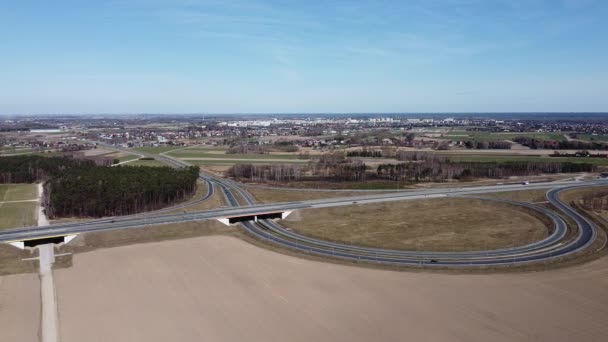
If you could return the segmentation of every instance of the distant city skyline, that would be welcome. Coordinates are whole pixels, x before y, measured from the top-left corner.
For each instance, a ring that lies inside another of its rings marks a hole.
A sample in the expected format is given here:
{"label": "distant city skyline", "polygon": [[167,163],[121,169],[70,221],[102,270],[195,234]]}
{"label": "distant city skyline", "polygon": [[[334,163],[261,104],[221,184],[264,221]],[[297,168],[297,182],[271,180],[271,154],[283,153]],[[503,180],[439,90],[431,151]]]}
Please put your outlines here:
{"label": "distant city skyline", "polygon": [[597,0],[505,0],[315,1],[119,0],[76,3],[62,0],[47,2],[26,0],[0,3],[0,114],[157,113],[352,113],[599,112],[608,111],[608,45],[605,38],[608,34],[608,2]]}

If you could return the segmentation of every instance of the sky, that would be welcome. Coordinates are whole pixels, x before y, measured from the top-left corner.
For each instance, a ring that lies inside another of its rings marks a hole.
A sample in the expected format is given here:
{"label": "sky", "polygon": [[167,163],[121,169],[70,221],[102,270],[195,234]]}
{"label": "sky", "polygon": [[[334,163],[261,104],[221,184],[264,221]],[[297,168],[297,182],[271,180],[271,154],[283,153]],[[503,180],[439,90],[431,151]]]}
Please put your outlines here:
{"label": "sky", "polygon": [[263,0],[52,0],[0,0],[0,114],[73,113],[393,113],[440,112],[579,112],[608,111],[608,1],[602,0],[322,0],[291,1]]}

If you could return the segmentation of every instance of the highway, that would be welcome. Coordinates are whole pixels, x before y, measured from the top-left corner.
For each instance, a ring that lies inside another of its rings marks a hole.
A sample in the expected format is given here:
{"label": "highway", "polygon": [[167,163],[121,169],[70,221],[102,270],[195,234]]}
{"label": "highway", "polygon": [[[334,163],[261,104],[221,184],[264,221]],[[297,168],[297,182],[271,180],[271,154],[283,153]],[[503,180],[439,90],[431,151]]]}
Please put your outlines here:
{"label": "highway", "polygon": [[[229,207],[197,212],[165,215],[164,211],[177,209],[172,207],[158,211],[127,216],[72,223],[56,224],[44,227],[28,227],[0,231],[0,241],[11,241],[89,232],[136,228],[144,226],[196,221],[306,209],[408,200],[448,197],[476,197],[493,192],[547,189],[547,200],[562,213],[576,223],[576,234],[567,238],[568,227],[565,221],[553,211],[531,204],[487,197],[485,199],[522,206],[547,216],[553,224],[552,233],[545,239],[523,246],[496,250],[469,252],[426,252],[394,250],[362,247],[330,242],[303,236],[288,230],[270,220],[249,221],[241,223],[245,230],[260,240],[289,249],[315,255],[348,260],[397,265],[439,266],[446,267],[509,265],[544,262],[586,250],[597,240],[597,228],[585,218],[559,199],[560,192],[573,188],[608,185],[607,180],[533,183],[528,185],[517,184],[456,188],[442,188],[415,190],[305,201],[265,204],[256,204],[254,198],[238,183],[202,172],[200,178],[208,184],[208,193],[201,198],[178,206],[186,206],[210,198],[214,193],[214,185],[219,188]],[[168,157],[154,155],[154,157],[176,167],[188,166],[185,162]],[[239,203],[237,197],[241,198],[244,204]]]}

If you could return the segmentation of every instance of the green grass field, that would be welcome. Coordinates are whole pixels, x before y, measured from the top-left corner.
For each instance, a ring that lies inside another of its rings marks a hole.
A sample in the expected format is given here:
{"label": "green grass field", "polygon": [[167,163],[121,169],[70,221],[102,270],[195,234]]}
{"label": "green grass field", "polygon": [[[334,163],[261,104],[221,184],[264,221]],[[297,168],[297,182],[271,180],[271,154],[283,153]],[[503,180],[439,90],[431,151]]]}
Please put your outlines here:
{"label": "green grass field", "polygon": [[0,184],[0,202],[11,201],[16,201],[37,199],[38,195],[37,184]]}
{"label": "green grass field", "polygon": [[578,136],[578,140],[596,142],[604,142],[608,141],[608,135],[599,135],[583,134],[579,134]]}
{"label": "green grass field", "polygon": [[158,147],[141,147],[133,149],[135,151],[143,152],[145,153],[158,154],[166,152],[180,148],[181,147],[173,146],[160,146]]}
{"label": "green grass field", "polygon": [[120,162],[125,162],[127,161],[139,159],[139,156],[135,155],[129,155],[125,156],[121,156],[117,158],[119,161]]}
{"label": "green grass field", "polygon": [[236,154],[214,153],[210,153],[203,150],[185,149],[167,153],[167,155],[179,158],[211,158],[218,159],[216,158],[229,159],[275,159],[294,160],[298,159],[298,153],[290,154]]}
{"label": "green grass field", "polygon": [[124,164],[124,166],[150,166],[155,167],[168,166],[168,165],[160,161],[156,160],[136,160],[131,162]]}
{"label": "green grass field", "polygon": [[513,132],[497,133],[485,132],[463,131],[451,131],[443,136],[443,138],[447,138],[455,140],[465,140],[488,141],[497,141],[510,140],[516,137],[524,136],[534,138],[538,140],[553,140],[560,141],[565,140],[564,133],[547,133],[525,132]]}
{"label": "green grass field", "polygon": [[37,202],[19,202],[17,203],[0,203],[0,229],[15,228],[19,227],[37,225]]}
{"label": "green grass field", "polygon": [[4,147],[0,147],[0,155],[5,154],[22,154],[31,153],[32,149],[28,147],[12,147],[2,146]]}
{"label": "green grass field", "polygon": [[35,152],[30,154],[32,155],[36,155],[46,157],[54,157],[63,155],[59,152],[48,150],[50,151],[40,152]]}
{"label": "green grass field", "polygon": [[123,162],[133,160],[140,159],[139,155],[131,154],[129,154],[125,152],[110,152],[112,153],[103,154],[104,156],[113,158],[119,160],[119,162]]}
{"label": "green grass field", "polygon": [[34,200],[38,198],[37,184],[0,184],[0,229],[13,228],[18,227],[35,225],[37,222],[37,202],[10,202],[13,201],[23,201]]}
{"label": "green grass field", "polygon": [[204,152],[224,152],[228,149],[222,147],[218,147],[203,145],[195,145],[197,146],[193,146],[185,148],[185,150],[191,150],[195,151],[196,150]]}

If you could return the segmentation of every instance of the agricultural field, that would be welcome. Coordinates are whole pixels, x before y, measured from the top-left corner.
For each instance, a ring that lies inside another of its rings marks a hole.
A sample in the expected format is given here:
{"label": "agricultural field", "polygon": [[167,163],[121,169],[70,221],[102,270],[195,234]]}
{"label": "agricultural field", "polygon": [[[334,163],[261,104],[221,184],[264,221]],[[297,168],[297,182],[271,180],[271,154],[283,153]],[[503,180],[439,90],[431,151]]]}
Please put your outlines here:
{"label": "agricultural field", "polygon": [[278,153],[258,154],[254,153],[246,154],[226,154],[226,149],[217,147],[195,146],[194,147],[182,148],[166,153],[167,156],[181,159],[189,163],[202,166],[209,165],[223,165],[228,166],[236,164],[270,164],[293,163],[305,163],[309,160],[298,159],[300,153]]}
{"label": "agricultural field", "polygon": [[[454,341],[516,341],[520,340],[567,341],[604,341],[608,314],[603,304],[608,298],[605,285],[608,280],[608,260],[602,258],[582,266],[551,271],[502,274],[449,274],[387,271],[320,262],[277,253],[228,236],[209,236],[204,237],[125,246],[74,254],[72,267],[54,270],[62,341],[195,341],[208,339],[215,341],[400,341],[406,336],[411,340]],[[22,311],[12,311],[10,316],[0,316],[1,327],[7,329],[3,336],[25,336],[32,340],[37,327],[32,324],[38,312],[35,276],[30,276],[27,288],[20,277],[6,277],[0,284],[0,293],[10,293],[0,304],[8,309],[23,307]],[[200,232],[210,228],[197,223],[194,228]],[[90,319],[100,312],[104,313],[104,320]],[[17,301],[12,297],[30,300]]]}
{"label": "agricultural field", "polygon": [[510,140],[516,137],[524,136],[540,140],[553,140],[557,141],[566,140],[565,133],[547,133],[525,132],[513,132],[497,133],[487,132],[465,131],[460,131],[454,130],[440,136],[446,138],[454,140],[465,140],[488,141],[499,141]]}

